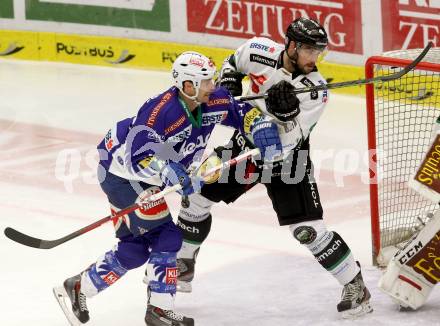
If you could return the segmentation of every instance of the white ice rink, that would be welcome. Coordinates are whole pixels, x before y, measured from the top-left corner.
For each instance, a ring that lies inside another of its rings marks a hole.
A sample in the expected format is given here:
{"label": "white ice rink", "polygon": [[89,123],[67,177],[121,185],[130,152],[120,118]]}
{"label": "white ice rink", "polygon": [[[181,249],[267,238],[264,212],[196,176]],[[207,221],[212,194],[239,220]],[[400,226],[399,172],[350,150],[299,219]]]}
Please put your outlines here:
{"label": "white ice rink", "polygon": [[[229,207],[220,203],[214,208],[212,232],[200,252],[192,294],[179,294],[176,303],[177,310],[195,318],[198,326],[298,325],[440,325],[440,291],[437,287],[428,302],[420,311],[402,313],[376,286],[381,272],[372,266],[368,187],[366,183],[367,164],[363,156],[367,147],[364,99],[332,95],[327,109],[313,133],[311,143],[326,220],[330,228],[338,231],[349,244],[355,256],[362,263],[364,277],[372,295],[373,313],[355,321],[342,321],[336,311],[342,287],[319,266],[311,255],[296,242],[285,227],[279,227],[263,186],[258,186]],[[61,237],[108,214],[108,206],[104,195],[93,180],[95,146],[117,120],[134,115],[145,99],[169,87],[171,79],[164,73],[52,63],[37,63],[0,60],[0,189],[1,231],[8,225],[33,236],[49,239]],[[52,294],[52,287],[81,271],[116,243],[111,223],[51,250],[33,249],[14,243],[1,234],[0,239],[0,325],[40,325],[44,326],[67,325],[66,320]],[[90,325],[142,325],[146,306],[146,287],[142,282],[144,267],[132,271],[110,288],[88,301],[91,317]],[[180,202],[175,194],[166,198],[175,216]]]}

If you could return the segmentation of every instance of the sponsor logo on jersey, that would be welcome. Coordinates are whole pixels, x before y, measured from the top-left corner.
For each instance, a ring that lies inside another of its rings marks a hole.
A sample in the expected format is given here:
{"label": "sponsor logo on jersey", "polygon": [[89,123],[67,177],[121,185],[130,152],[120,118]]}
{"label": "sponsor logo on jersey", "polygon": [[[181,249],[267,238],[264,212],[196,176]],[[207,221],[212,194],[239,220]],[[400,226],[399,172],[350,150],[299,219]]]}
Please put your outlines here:
{"label": "sponsor logo on jersey", "polygon": [[167,142],[172,143],[177,143],[182,141],[188,138],[191,134],[192,127],[191,125],[186,128],[178,133],[172,136],[167,139]]}
{"label": "sponsor logo on jersey", "polygon": [[230,103],[230,102],[229,98],[217,98],[219,99],[214,99],[209,101],[207,104],[207,106],[224,105],[226,105]]}
{"label": "sponsor logo on jersey", "polygon": [[276,50],[275,49],[274,47],[270,47],[262,44],[260,43],[256,43],[254,42],[250,44],[250,48],[252,49],[253,48],[261,50],[272,53]]}
{"label": "sponsor logo on jersey", "polygon": [[115,146],[119,145],[118,139],[113,137],[113,129],[110,129],[107,133],[104,139],[104,143],[105,147],[108,151],[111,151]]}
{"label": "sponsor logo on jersey", "polygon": [[210,136],[210,133],[209,133],[205,135],[205,138],[202,134],[198,136],[195,142],[184,142],[179,152],[179,154],[184,155],[182,156],[187,156],[193,153],[199,148],[205,148],[207,144],[207,142]]}
{"label": "sponsor logo on jersey", "polygon": [[252,62],[256,62],[264,65],[269,66],[273,68],[276,67],[277,61],[273,59],[263,56],[256,54],[251,54],[250,57],[250,61]]}
{"label": "sponsor logo on jersey", "polygon": [[165,135],[166,135],[172,132],[182,125],[185,121],[186,119],[185,115],[182,115],[182,116],[177,119],[179,120],[177,120],[170,126],[165,129]]}
{"label": "sponsor logo on jersey", "polygon": [[[300,81],[301,83],[307,87],[311,87],[315,86],[313,82],[309,79],[307,77],[303,77]],[[311,91],[310,94],[311,99],[314,100],[318,99],[319,95],[318,96],[318,91],[314,90],[315,91]]]}
{"label": "sponsor logo on jersey", "polygon": [[109,151],[113,148],[114,144],[114,142],[112,138],[112,132],[113,131],[109,130],[105,137],[105,148]]}
{"label": "sponsor logo on jersey", "polygon": [[166,274],[165,283],[168,284],[177,284],[177,278],[178,272],[177,267],[168,268],[167,266],[166,270]]}
{"label": "sponsor logo on jersey", "polygon": [[251,127],[254,123],[257,118],[261,117],[261,113],[257,108],[253,108],[245,114],[244,119],[244,131],[249,134],[251,131]]}
{"label": "sponsor logo on jersey", "polygon": [[221,123],[227,117],[228,111],[222,111],[218,112],[214,112],[204,113],[202,116],[202,126],[208,126],[208,125]]}
{"label": "sponsor logo on jersey", "polygon": [[167,92],[162,98],[160,102],[156,105],[151,112],[149,117],[147,121],[147,126],[152,127],[153,127],[159,113],[166,103],[171,99],[172,95],[172,93],[171,92]]}
{"label": "sponsor logo on jersey", "polygon": [[147,138],[154,141],[155,142],[163,142],[165,139],[165,137],[161,135],[160,135],[154,130],[149,128],[148,130],[147,128]]}

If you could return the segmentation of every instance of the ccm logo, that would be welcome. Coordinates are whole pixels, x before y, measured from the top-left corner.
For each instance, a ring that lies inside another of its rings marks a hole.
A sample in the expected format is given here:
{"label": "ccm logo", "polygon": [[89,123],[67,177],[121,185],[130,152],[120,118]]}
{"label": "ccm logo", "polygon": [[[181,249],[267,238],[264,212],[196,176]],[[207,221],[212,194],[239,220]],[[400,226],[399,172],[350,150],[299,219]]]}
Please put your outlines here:
{"label": "ccm logo", "polygon": [[416,245],[408,250],[405,255],[400,258],[399,261],[402,265],[403,265],[421,249],[423,248],[423,245],[421,241],[419,241]]}

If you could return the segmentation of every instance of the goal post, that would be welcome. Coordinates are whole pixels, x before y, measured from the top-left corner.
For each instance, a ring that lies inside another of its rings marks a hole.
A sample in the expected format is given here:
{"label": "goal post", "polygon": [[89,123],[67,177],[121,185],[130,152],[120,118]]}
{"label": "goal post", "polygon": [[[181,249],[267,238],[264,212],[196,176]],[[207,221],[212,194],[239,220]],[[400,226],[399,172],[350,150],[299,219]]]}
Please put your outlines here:
{"label": "goal post", "polygon": [[[366,85],[367,122],[368,128],[368,145],[370,152],[370,196],[373,262],[377,265],[383,264],[383,254],[391,247],[395,247],[410,237],[431,212],[439,207],[408,187],[408,181],[421,162],[429,146],[436,121],[440,114],[440,48],[432,48],[424,59],[411,71],[399,79],[384,83]],[[382,55],[370,57],[367,61],[365,67],[366,78],[395,73],[410,63],[423,49],[386,52]]]}

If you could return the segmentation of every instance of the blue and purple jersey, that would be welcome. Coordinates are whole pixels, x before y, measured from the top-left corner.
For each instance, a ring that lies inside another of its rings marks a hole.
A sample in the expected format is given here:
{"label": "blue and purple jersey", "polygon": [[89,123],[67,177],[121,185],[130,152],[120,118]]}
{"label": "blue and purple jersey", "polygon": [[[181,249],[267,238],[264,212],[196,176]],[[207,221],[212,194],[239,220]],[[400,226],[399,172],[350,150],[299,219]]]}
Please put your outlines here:
{"label": "blue and purple jersey", "polygon": [[254,122],[260,118],[260,111],[249,104],[236,101],[224,87],[217,88],[210,96],[208,103],[202,103],[195,111],[196,115],[185,109],[183,102],[179,97],[179,91],[176,87],[172,87],[163,93],[146,101],[138,112],[137,116],[119,121],[107,134],[98,147],[100,154],[100,165],[109,172],[118,176],[131,180],[138,180],[157,185],[162,183],[158,177],[158,170],[150,167],[150,163],[155,160],[180,162],[188,169],[194,161],[199,159],[216,124],[220,124],[238,129],[245,134],[249,135]]}

